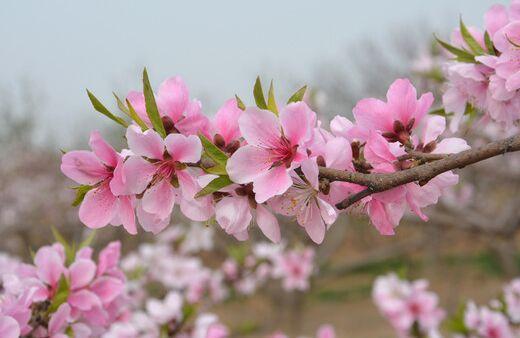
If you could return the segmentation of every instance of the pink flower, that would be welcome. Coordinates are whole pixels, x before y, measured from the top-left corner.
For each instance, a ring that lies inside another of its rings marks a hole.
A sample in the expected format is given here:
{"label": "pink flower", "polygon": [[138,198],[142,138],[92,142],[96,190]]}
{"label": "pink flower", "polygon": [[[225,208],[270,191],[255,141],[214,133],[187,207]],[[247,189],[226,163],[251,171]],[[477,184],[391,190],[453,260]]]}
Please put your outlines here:
{"label": "pink flower", "polygon": [[232,141],[237,140],[241,137],[241,135],[238,121],[243,111],[237,106],[237,99],[228,99],[224,104],[217,112],[215,115],[213,123],[216,135],[220,135],[224,143],[223,146],[229,146]]}
{"label": "pink flower", "polygon": [[280,242],[281,236],[278,221],[274,215],[264,205],[256,203],[252,189],[250,185],[238,188],[228,196],[222,198],[215,206],[215,216],[218,223],[226,233],[234,236],[239,240],[245,240],[249,237],[247,231],[254,218],[256,223],[265,236],[274,242]]}
{"label": "pink flower", "polygon": [[94,187],[87,192],[79,210],[79,219],[90,228],[100,228],[110,224],[116,225],[122,224],[127,231],[132,234],[136,233],[135,219],[132,200],[124,187],[124,178],[121,168],[124,159],[107,143],[102,138],[98,132],[94,131],[91,134],[89,143],[92,151],[71,151],[62,156],[61,170],[65,175],[80,184]]}
{"label": "pink flower", "polygon": [[[315,158],[304,160],[301,164],[301,170],[303,176],[293,171],[291,175],[294,184],[282,195],[274,199],[271,204],[277,212],[289,216],[295,216],[299,224],[305,228],[308,235],[316,244],[321,244],[325,236],[326,231],[336,220],[337,216],[337,212],[333,206],[328,202],[327,196],[320,192],[319,185],[319,175],[318,166]],[[338,151],[344,151],[345,148],[337,148]],[[347,150],[351,146],[347,144]]]}
{"label": "pink flower", "polygon": [[502,312],[493,311],[486,307],[477,307],[474,303],[470,302],[467,306],[464,318],[464,323],[471,332],[475,332],[479,337],[486,338],[513,338],[515,336],[506,316]]}
{"label": "pink flower", "polygon": [[147,311],[153,320],[154,320],[159,324],[165,324],[173,320],[182,320],[182,308],[183,302],[182,298],[180,294],[176,292],[169,292],[163,301],[155,299],[148,299],[146,306]]}
{"label": "pink flower", "polygon": [[[159,112],[163,119],[167,119],[165,126],[167,132],[176,131],[186,135],[196,135],[200,132],[208,136],[210,122],[208,118],[202,114],[200,102],[196,100],[190,101],[188,89],[181,77],[177,76],[166,79],[160,86],[158,92],[155,97]],[[132,91],[128,94],[127,98],[141,119],[151,128],[151,123],[147,115],[144,96],[142,92]]]}
{"label": "pink flower", "polygon": [[305,158],[306,154],[302,152],[301,146],[310,139],[312,132],[312,127],[315,123],[315,115],[304,102],[288,104],[280,113],[280,120],[272,112],[252,107],[246,109],[239,119],[240,130],[247,143],[236,151],[227,162],[227,171],[231,179],[235,182],[241,184],[253,183],[255,198],[258,203],[262,203],[274,196],[283,194],[293,184],[289,172],[291,167]]}
{"label": "pink flower", "polygon": [[274,276],[282,279],[282,286],[287,291],[297,290],[304,291],[309,288],[309,280],[314,268],[313,264],[314,254],[314,249],[308,248],[302,251],[292,250],[282,254],[275,258],[273,274]]}
{"label": "pink flower", "polygon": [[412,129],[420,123],[422,119],[427,113],[433,102],[433,95],[430,93],[423,94],[418,100],[416,90],[408,79],[398,79],[392,83],[387,93],[387,103],[374,98],[364,99],[358,102],[353,111],[356,122],[359,127],[367,130],[380,131],[387,137],[392,137],[397,140],[406,141]]}
{"label": "pink flower", "polygon": [[189,170],[186,164],[199,162],[201,156],[202,146],[198,137],[193,135],[187,136],[180,134],[170,134],[163,140],[158,133],[153,130],[149,129],[144,132],[137,126],[129,126],[126,135],[130,149],[134,154],[127,159],[124,165],[126,185],[131,192],[137,194],[145,192],[137,208],[137,213],[141,224],[145,230],[158,233],[167,225],[176,200],[192,199],[199,189],[198,185]]}
{"label": "pink flower", "polygon": [[323,325],[319,327],[319,328],[316,335],[316,338],[336,338],[336,336],[334,328],[330,325]]}

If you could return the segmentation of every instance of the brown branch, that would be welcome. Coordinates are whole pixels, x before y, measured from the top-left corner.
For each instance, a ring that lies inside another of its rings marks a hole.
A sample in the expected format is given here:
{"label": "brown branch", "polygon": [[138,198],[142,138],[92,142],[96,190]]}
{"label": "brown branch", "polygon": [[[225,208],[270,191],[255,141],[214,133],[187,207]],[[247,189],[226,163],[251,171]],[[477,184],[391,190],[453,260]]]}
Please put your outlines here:
{"label": "brown branch", "polygon": [[426,182],[438,175],[451,170],[464,167],[490,158],[510,152],[515,152],[520,150],[520,134],[502,140],[489,143],[479,148],[471,149],[455,154],[451,154],[441,159],[408,169],[391,173],[373,173],[367,174],[355,172],[350,172],[328,168],[320,167],[320,173],[321,177],[327,178],[331,181],[339,181],[355,183],[361,185],[366,186],[368,191],[364,191],[353,195],[336,205],[338,209],[345,209],[354,203],[371,194],[388,190],[412,182]]}
{"label": "brown branch", "polygon": [[421,160],[425,162],[440,160],[445,158],[450,155],[448,154],[443,154],[425,153],[417,151],[411,151],[407,153],[398,157],[398,160],[401,161],[411,159],[416,159]]}

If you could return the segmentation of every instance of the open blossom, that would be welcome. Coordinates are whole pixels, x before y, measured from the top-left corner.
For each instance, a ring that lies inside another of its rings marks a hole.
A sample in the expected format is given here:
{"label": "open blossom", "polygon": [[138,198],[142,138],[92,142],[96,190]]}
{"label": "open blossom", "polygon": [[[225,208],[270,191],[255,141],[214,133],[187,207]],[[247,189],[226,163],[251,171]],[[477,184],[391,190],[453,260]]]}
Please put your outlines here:
{"label": "open blossom", "polygon": [[169,223],[169,219],[175,203],[194,196],[198,192],[199,186],[187,167],[187,163],[195,163],[200,160],[202,148],[199,138],[193,135],[187,136],[180,134],[170,134],[163,140],[159,134],[153,130],[149,129],[143,132],[138,126],[129,126],[126,135],[130,149],[134,154],[127,159],[124,165],[125,182],[128,190],[135,194],[145,193],[139,202],[137,213],[141,224],[146,230],[156,233],[160,231]]}
{"label": "open blossom", "polygon": [[244,111],[239,119],[240,132],[248,144],[241,147],[232,155],[227,164],[227,171],[231,179],[235,182],[241,184],[253,183],[253,190],[255,194],[255,198],[258,203],[263,203],[274,196],[283,194],[293,184],[289,172],[294,163],[298,163],[307,157],[302,146],[311,138],[312,128],[315,122],[315,115],[305,103],[297,102],[288,105],[281,110],[279,119],[271,111],[250,107]]}
{"label": "open blossom", "polygon": [[61,171],[68,177],[80,184],[93,187],[86,194],[79,210],[79,218],[83,223],[91,228],[99,228],[110,224],[117,225],[122,224],[129,233],[136,234],[136,229],[132,197],[127,192],[123,184],[124,180],[122,169],[123,157],[118,153],[102,138],[98,132],[94,131],[91,134],[89,143],[92,151],[70,151],[62,156]]}
{"label": "open blossom", "polygon": [[470,332],[471,337],[494,338],[511,338],[516,337],[511,328],[507,318],[503,313],[489,309],[488,307],[478,307],[472,302],[468,302],[464,316],[464,323]]}
{"label": "open blossom", "polygon": [[277,277],[282,279],[282,285],[284,289],[288,291],[295,290],[306,290],[309,288],[310,278],[314,268],[313,262],[314,256],[314,250],[310,248],[303,250],[292,250],[276,257],[274,263],[273,272],[273,276]]}
{"label": "open blossom", "polygon": [[[319,244],[324,240],[326,230],[336,221],[337,213],[335,209],[327,200],[327,197],[319,190],[318,166],[315,158],[306,160],[301,163],[301,175],[293,171],[291,173],[293,184],[285,193],[278,198],[274,199],[272,203],[277,211],[282,214],[290,216],[295,216],[299,224],[305,228],[307,233],[313,241]],[[337,150],[344,150],[339,148]]]}
{"label": "open blossom", "polygon": [[390,275],[378,277],[374,283],[372,295],[375,303],[381,312],[390,322],[400,337],[412,337],[412,329],[415,323],[423,335],[434,337],[438,337],[438,330],[440,323],[444,316],[444,311],[438,307],[438,299],[437,295],[427,290],[429,284],[423,280],[411,282],[399,279],[395,274],[388,274]]}
{"label": "open blossom", "polygon": [[[74,260],[70,265],[66,264],[65,251],[61,243],[42,247],[35,253],[34,264],[21,264],[8,276],[13,282],[6,285],[0,298],[0,331],[7,337],[13,332],[26,336],[59,338],[66,337],[65,333],[68,329],[77,337],[91,337],[92,332],[101,332],[125,312],[122,301],[125,277],[118,267],[120,244],[114,241],[100,252],[97,265],[92,258],[92,249],[87,246],[76,253]],[[30,320],[35,316],[43,316],[43,322]],[[57,308],[49,308],[50,303]],[[9,318],[15,319],[16,325]]]}

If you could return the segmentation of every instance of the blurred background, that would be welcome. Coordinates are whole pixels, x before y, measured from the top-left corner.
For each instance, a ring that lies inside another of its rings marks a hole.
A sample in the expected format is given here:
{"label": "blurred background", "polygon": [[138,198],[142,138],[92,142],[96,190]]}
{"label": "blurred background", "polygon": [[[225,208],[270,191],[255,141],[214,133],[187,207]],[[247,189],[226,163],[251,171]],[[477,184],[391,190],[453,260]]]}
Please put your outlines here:
{"label": "blurred background", "polygon": [[[62,0],[28,1],[3,0],[0,15],[0,62],[3,66],[0,89],[0,250],[28,257],[30,250],[52,241],[50,226],[56,226],[68,238],[81,239],[86,228],[78,222],[76,209],[70,206],[74,193],[69,189],[73,184],[62,176],[59,170],[61,149],[85,148],[90,130],[98,129],[116,146],[122,144],[123,131],[92,109],[85,93],[87,87],[114,111],[112,91],[124,96],[130,89],[140,89],[141,69],[146,66],[155,85],[171,75],[181,75],[190,88],[191,96],[200,99],[207,114],[212,115],[225,100],[237,93],[246,103],[252,103],[252,86],[256,75],[274,81],[278,96],[286,97],[304,84],[310,85],[312,105],[325,122],[337,113],[351,117],[351,109],[360,98],[384,95],[389,84],[397,77],[410,76],[421,91],[432,90],[438,99],[442,74],[436,60],[438,53],[432,46],[432,32],[446,38],[462,16],[467,25],[482,26],[484,12],[494,3],[506,1],[473,0],[317,1],[215,1],[209,2],[94,0],[80,3]],[[335,325],[341,337],[387,337],[391,331],[370,300],[371,284],[376,275],[389,271],[398,271],[412,278],[424,277],[431,280],[433,290],[440,294],[442,306],[453,312],[465,299],[486,300],[496,294],[504,282],[519,273],[518,230],[520,226],[520,159],[509,156],[495,159],[465,170],[458,188],[449,193],[439,205],[426,211],[431,220],[425,224],[411,216],[401,224],[395,237],[381,237],[367,220],[351,214],[342,217],[332,228],[323,245],[316,248],[319,270],[308,293],[295,293],[282,297],[268,289],[254,297],[227,302],[216,310],[230,327],[250,320],[267,332],[277,327],[290,333],[311,332],[323,321]],[[118,238],[126,251],[151,238],[145,235],[131,237],[120,228],[104,228],[97,237],[96,246]],[[473,145],[497,137],[498,130],[464,130],[465,135]],[[286,236],[293,242],[308,241],[294,222],[284,219]],[[234,241],[216,229],[217,246],[225,247]]]}

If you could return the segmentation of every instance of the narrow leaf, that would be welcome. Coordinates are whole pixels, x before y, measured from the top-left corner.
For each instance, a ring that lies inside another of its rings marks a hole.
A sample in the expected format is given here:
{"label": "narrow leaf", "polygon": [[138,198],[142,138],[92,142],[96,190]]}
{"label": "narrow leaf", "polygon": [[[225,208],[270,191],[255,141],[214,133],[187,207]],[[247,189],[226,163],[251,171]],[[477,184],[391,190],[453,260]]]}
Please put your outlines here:
{"label": "narrow leaf", "polygon": [[140,126],[142,131],[146,131],[148,128],[147,124],[141,119],[133,107],[128,99],[126,99],[126,101],[130,117],[132,118],[132,120],[136,122],[136,124]]}
{"label": "narrow leaf", "polygon": [[237,105],[239,109],[244,110],[246,109],[246,107],[242,100],[238,97],[239,96],[235,94],[236,102],[237,100]]}
{"label": "narrow leaf", "polygon": [[254,98],[256,103],[257,107],[261,109],[267,109],[267,103],[266,103],[261,83],[259,75],[256,79],[253,91]]}
{"label": "narrow leaf", "polygon": [[93,186],[85,185],[79,185],[81,186],[73,187],[74,190],[76,190],[76,195],[75,199],[71,205],[75,207],[81,204],[87,192],[94,188]]}
{"label": "narrow leaf", "polygon": [[435,36],[436,41],[444,48],[452,54],[455,55],[460,62],[472,63],[476,63],[474,57],[474,55],[464,50],[451,45],[443,41],[437,37]]}
{"label": "narrow leaf", "polygon": [[149,118],[155,130],[164,138],[166,137],[166,132],[159,113],[152,88],[151,86],[146,68],[144,68],[143,73],[143,94],[144,92],[146,110]]}
{"label": "narrow leaf", "polygon": [[127,107],[125,106],[123,102],[118,96],[115,92],[112,92],[113,96],[115,97],[118,108],[124,113],[129,116],[129,112]]}
{"label": "narrow leaf", "polygon": [[496,53],[493,42],[492,41],[488,32],[486,31],[484,35],[484,41],[489,54],[494,55],[496,55]]}
{"label": "narrow leaf", "polygon": [[230,180],[229,176],[225,175],[226,176],[220,176],[211,181],[210,183],[201,190],[195,195],[196,198],[208,195],[220,190],[221,189],[229,185],[230,185],[234,183]]}
{"label": "narrow leaf", "polygon": [[53,236],[57,242],[58,242],[63,245],[63,246],[65,250],[65,254],[67,263],[69,263],[73,262],[75,255],[75,248],[71,246],[58,230],[53,226],[52,225],[51,229]]}
{"label": "narrow leaf", "polygon": [[273,112],[274,114],[278,116],[279,113],[278,110],[275,99],[274,90],[273,81],[271,80],[270,86],[268,94],[268,101],[267,105],[269,110]]}
{"label": "narrow leaf", "polygon": [[96,231],[94,230],[92,230],[84,240],[80,243],[78,248],[81,249],[87,247],[91,245],[96,235]]}
{"label": "narrow leaf", "polygon": [[462,37],[471,50],[472,51],[477,55],[482,55],[484,54],[484,50],[471,34],[465,25],[461,17],[460,22],[460,30]]}
{"label": "narrow leaf", "polygon": [[290,103],[302,101],[304,96],[307,89],[307,86],[305,85],[297,91],[289,98],[287,102],[288,104]]}
{"label": "narrow leaf", "polygon": [[61,305],[66,302],[67,299],[69,294],[69,286],[67,280],[63,274],[58,282],[58,286],[54,296],[51,301],[51,304],[47,310],[50,314],[51,313],[55,312],[59,307]]}
{"label": "narrow leaf", "polygon": [[215,164],[224,166],[225,167],[227,163],[228,156],[208,139],[204,135],[200,134],[199,135],[201,142],[207,156],[215,162]]}
{"label": "narrow leaf", "polygon": [[128,128],[128,124],[126,121],[110,112],[88,89],[87,88],[87,93],[90,100],[95,110],[106,116],[112,120],[126,128],[127,126]]}

